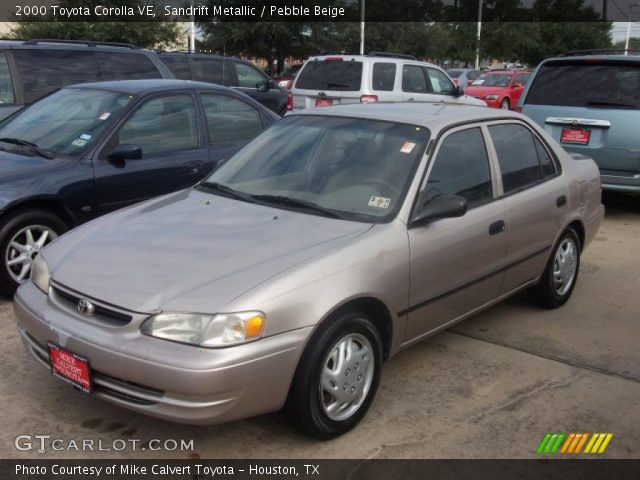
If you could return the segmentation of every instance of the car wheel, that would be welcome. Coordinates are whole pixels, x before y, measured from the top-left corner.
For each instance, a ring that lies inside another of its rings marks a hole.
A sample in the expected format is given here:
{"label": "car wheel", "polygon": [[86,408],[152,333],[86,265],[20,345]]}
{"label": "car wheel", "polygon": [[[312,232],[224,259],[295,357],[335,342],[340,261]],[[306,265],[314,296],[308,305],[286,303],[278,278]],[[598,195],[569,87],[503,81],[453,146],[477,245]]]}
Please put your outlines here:
{"label": "car wheel", "polygon": [[65,223],[52,213],[44,211],[29,210],[16,212],[9,215],[0,226],[0,251],[2,255],[2,265],[0,269],[0,293],[9,296],[13,295],[18,286],[29,278],[32,262],[41,249],[68,229]]}
{"label": "car wheel", "polygon": [[286,413],[293,424],[305,432],[317,438],[326,439],[338,436],[353,428],[365,415],[375,395],[378,386],[382,364],[382,344],[379,333],[367,316],[357,311],[351,311],[329,320],[316,332],[306,348],[298,366],[285,407]]}
{"label": "car wheel", "polygon": [[505,98],[501,103],[500,108],[505,110],[509,110],[510,108],[510,103],[508,98]]}
{"label": "car wheel", "polygon": [[545,307],[550,308],[556,308],[564,304],[571,295],[577,280],[580,262],[580,241],[574,229],[568,229],[561,237],[554,249],[539,283],[530,289],[530,293],[535,301]]}

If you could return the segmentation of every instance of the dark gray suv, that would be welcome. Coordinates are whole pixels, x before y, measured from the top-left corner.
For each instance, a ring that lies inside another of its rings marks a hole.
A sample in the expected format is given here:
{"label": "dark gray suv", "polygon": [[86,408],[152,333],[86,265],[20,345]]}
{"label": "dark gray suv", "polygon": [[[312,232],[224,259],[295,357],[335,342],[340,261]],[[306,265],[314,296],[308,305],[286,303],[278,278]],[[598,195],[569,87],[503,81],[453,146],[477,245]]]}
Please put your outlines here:
{"label": "dark gray suv", "polygon": [[32,39],[27,41],[16,41],[6,40],[0,41],[0,119],[3,119],[15,111],[64,86],[75,84],[107,80],[174,78],[171,72],[157,57],[153,51],[142,49],[130,44],[119,43]]}

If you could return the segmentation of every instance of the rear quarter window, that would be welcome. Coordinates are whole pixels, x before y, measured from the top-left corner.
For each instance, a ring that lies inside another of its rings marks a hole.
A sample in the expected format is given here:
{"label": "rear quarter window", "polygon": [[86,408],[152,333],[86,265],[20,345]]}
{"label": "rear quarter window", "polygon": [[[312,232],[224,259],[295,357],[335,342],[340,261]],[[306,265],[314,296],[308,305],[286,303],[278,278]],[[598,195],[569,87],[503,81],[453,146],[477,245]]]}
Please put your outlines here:
{"label": "rear quarter window", "polygon": [[298,76],[296,82],[295,87],[301,89],[317,90],[340,91],[358,91],[361,87],[362,79],[363,63],[358,61],[344,60],[333,60],[313,60],[308,62]]}
{"label": "rear quarter window", "polygon": [[550,62],[541,66],[538,72],[533,79],[524,103],[539,105],[615,108],[640,108],[640,63],[604,61],[593,60],[593,62],[575,61]]}

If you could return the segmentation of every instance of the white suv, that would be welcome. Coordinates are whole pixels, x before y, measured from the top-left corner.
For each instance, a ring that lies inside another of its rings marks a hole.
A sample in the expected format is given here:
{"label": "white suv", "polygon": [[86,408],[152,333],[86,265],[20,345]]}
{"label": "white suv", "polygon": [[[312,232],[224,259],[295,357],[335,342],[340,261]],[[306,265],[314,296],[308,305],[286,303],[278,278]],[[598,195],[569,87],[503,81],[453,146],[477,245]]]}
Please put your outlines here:
{"label": "white suv", "polygon": [[326,55],[311,57],[307,60],[296,78],[291,90],[292,98],[289,109],[296,110],[313,107],[352,103],[385,102],[451,102],[485,106],[485,102],[463,94],[462,89],[457,88],[445,72],[437,66],[418,61],[413,56],[393,53],[372,52],[366,55]]}

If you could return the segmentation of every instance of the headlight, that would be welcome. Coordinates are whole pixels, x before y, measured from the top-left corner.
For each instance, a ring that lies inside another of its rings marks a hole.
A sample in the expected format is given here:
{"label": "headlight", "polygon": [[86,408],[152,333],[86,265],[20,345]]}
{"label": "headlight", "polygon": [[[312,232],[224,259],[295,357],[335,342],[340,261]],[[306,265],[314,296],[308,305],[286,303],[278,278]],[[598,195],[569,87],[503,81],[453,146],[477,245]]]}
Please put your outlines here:
{"label": "headlight", "polygon": [[187,344],[205,347],[225,347],[244,343],[259,339],[263,332],[266,318],[263,313],[256,311],[210,315],[206,314],[174,313],[165,313],[156,315],[145,321],[141,327],[141,332],[146,335]]}
{"label": "headlight", "polygon": [[485,98],[488,100],[496,100],[500,97],[498,95],[490,94],[492,95],[487,95]]}
{"label": "headlight", "polygon": [[278,83],[279,86],[281,87],[288,88],[290,80],[280,80]]}
{"label": "headlight", "polygon": [[47,265],[42,255],[43,254],[38,254],[34,260],[31,267],[31,272],[30,277],[32,281],[40,290],[46,294],[48,294],[49,290],[49,285],[51,276]]}

